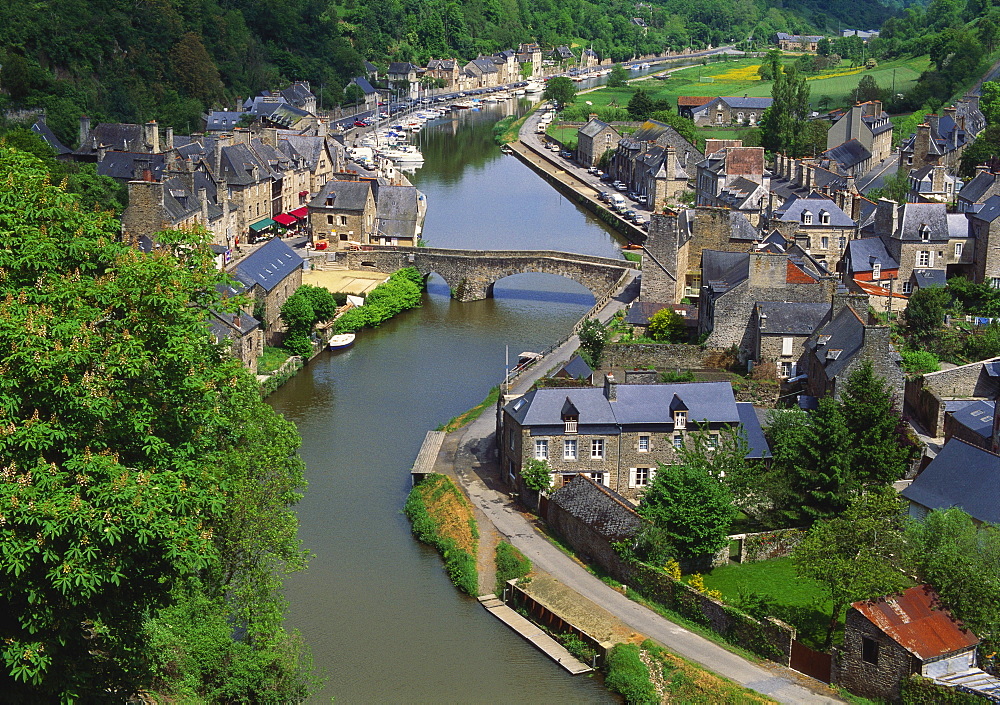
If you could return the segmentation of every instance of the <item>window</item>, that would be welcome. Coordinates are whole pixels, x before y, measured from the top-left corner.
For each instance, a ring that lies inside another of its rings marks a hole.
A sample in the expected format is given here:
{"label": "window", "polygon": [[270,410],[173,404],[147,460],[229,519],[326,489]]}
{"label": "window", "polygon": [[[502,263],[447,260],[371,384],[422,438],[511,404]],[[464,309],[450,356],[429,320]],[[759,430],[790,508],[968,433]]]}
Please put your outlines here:
{"label": "window", "polygon": [[602,472],[594,472],[589,475],[592,480],[597,483],[603,485],[607,486],[606,474]]}
{"label": "window", "polygon": [[873,664],[878,664],[879,646],[878,642],[867,637],[862,637],[862,661]]}
{"label": "window", "polygon": [[708,450],[716,450],[718,447],[719,438],[718,434],[710,434],[707,439],[707,446]]}
{"label": "window", "polygon": [[928,242],[930,237],[930,228],[926,224],[921,226],[920,230],[921,242]]}
{"label": "window", "polygon": [[508,462],[508,474],[511,482],[514,482],[516,478],[514,461],[510,460]]}
{"label": "window", "polygon": [[820,212],[820,223],[824,225],[830,225],[830,215],[828,211],[822,210]]}
{"label": "window", "polygon": [[[912,291],[912,283],[908,281],[902,283],[902,294],[909,295]],[[996,280],[996,281],[1000,282],[1000,279]],[[998,285],[997,288],[1000,288]]]}
{"label": "window", "polygon": [[792,363],[788,361],[782,361],[781,364],[781,376],[786,378],[791,377]]}
{"label": "window", "polygon": [[683,446],[683,434],[675,434],[672,438],[672,444],[675,449],[681,449]]}
{"label": "window", "polygon": [[604,459],[604,439],[592,439],[591,444],[591,459]]}
{"label": "window", "polygon": [[638,443],[638,452],[648,452],[650,447],[650,436],[639,436]]}
{"label": "window", "polygon": [[537,460],[548,460],[548,440],[544,439],[535,441],[535,449],[534,458]]}
{"label": "window", "polygon": [[954,248],[954,257],[957,259],[961,258],[963,250],[963,243],[955,243]]}
{"label": "window", "polygon": [[807,210],[803,210],[801,214],[801,221],[803,225],[811,225],[813,222],[813,216],[811,212]]}
{"label": "window", "polygon": [[791,356],[793,347],[793,337],[784,337],[782,340],[782,350],[781,354],[784,356]]}
{"label": "window", "polygon": [[327,224],[331,224],[330,225],[334,224],[334,216],[330,215],[328,215],[327,218]]}
{"label": "window", "polygon": [[563,456],[564,460],[577,460],[577,442],[574,438],[573,440],[564,440],[563,446],[564,448],[564,454]]}
{"label": "window", "polygon": [[933,261],[932,257],[932,253],[929,251],[920,251],[917,253],[916,264],[917,267],[930,267]]}
{"label": "window", "polygon": [[821,249],[825,250],[829,249],[829,238],[828,236],[824,236],[822,237],[821,238]]}
{"label": "window", "polygon": [[344,215],[340,215],[340,223],[343,227],[344,226],[348,225],[348,217]]}
{"label": "window", "polygon": [[878,281],[881,277],[881,267],[880,263],[875,263],[872,268],[872,281]]}
{"label": "window", "polygon": [[629,488],[643,488],[648,486],[655,476],[655,469],[647,467],[641,467],[637,468],[630,468]]}
{"label": "window", "polygon": [[992,277],[991,280],[991,287],[996,289],[1000,289],[1000,277]]}
{"label": "window", "polygon": [[676,429],[681,429],[686,428],[686,411],[675,411],[674,416],[674,425]]}

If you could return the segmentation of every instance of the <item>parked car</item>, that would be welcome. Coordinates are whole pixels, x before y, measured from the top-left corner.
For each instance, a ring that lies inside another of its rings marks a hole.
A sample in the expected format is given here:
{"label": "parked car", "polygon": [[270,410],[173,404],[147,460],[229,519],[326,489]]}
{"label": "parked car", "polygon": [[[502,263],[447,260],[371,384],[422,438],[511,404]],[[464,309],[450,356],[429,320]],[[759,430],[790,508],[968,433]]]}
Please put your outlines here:
{"label": "parked car", "polygon": [[603,201],[601,202],[606,202],[610,201],[610,194],[607,192],[601,192],[599,195],[599,200]]}
{"label": "parked car", "polygon": [[357,127],[367,127],[368,125],[369,124],[365,121],[361,120],[355,120],[354,122],[354,126]]}
{"label": "parked car", "polygon": [[635,211],[631,209],[626,209],[622,214],[625,219],[629,220],[633,220],[636,215],[637,215]]}
{"label": "parked car", "polygon": [[637,214],[635,214],[632,219],[632,221],[635,225],[640,226],[645,222],[645,220],[641,215]]}
{"label": "parked car", "polygon": [[568,159],[572,157],[572,153],[569,151],[563,150],[560,154],[561,157],[566,158]]}
{"label": "parked car", "polygon": [[615,186],[618,191],[622,191],[623,192],[627,190],[627,186],[624,183],[618,182]]}

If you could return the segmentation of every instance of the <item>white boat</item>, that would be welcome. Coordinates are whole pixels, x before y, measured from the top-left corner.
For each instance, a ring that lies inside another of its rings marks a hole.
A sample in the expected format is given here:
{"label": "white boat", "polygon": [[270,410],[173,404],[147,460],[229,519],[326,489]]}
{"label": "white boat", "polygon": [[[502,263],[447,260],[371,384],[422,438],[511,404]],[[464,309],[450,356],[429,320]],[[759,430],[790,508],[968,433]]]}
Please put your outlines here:
{"label": "white boat", "polygon": [[347,333],[335,335],[330,339],[328,346],[330,350],[341,350],[349,348],[355,343],[356,335],[353,333]]}
{"label": "white boat", "polygon": [[529,81],[524,88],[526,94],[530,94],[539,93],[544,91],[544,87],[534,81]]}
{"label": "white boat", "polygon": [[452,106],[453,110],[464,109],[469,109],[472,107],[472,103],[469,101],[456,101]]}
{"label": "white boat", "polygon": [[396,162],[424,162],[422,154],[415,145],[402,144],[395,147],[382,150],[379,154]]}

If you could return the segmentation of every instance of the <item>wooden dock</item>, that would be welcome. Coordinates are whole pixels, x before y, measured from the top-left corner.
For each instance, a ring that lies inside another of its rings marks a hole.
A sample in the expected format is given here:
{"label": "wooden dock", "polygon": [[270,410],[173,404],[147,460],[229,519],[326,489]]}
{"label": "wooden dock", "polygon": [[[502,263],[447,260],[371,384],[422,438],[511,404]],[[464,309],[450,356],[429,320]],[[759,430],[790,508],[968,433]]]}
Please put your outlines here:
{"label": "wooden dock", "polygon": [[492,593],[478,597],[481,604],[491,613],[536,647],[555,661],[571,674],[576,675],[591,672],[593,669],[577,660],[569,651],[538,627],[506,605]]}
{"label": "wooden dock", "polygon": [[416,459],[411,469],[411,481],[414,486],[429,474],[433,473],[446,433],[439,431],[428,431],[423,442]]}

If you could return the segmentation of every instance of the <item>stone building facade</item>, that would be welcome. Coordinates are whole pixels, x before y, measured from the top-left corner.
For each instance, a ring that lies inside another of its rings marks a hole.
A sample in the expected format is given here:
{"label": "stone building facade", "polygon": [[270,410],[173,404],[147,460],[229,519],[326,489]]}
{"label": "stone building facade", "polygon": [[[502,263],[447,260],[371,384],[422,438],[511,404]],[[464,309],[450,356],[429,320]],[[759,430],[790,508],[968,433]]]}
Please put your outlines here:
{"label": "stone building facade", "polygon": [[619,133],[611,126],[592,115],[589,121],[582,127],[578,131],[577,161],[581,164],[588,167],[597,165],[605,153],[614,150],[620,139]]}
{"label": "stone building facade", "polygon": [[932,437],[943,436],[945,415],[950,401],[990,400],[1000,396],[1000,357],[926,374],[906,381],[904,413],[913,416]]}
{"label": "stone building facade", "polygon": [[273,238],[250,255],[237,263],[231,271],[235,279],[243,285],[244,289],[255,300],[255,312],[259,312],[268,344],[273,344],[279,340],[284,330],[280,315],[281,306],[302,284],[302,258],[291,249],[285,242],[278,238]]}
{"label": "stone building facade", "polygon": [[350,247],[370,244],[375,230],[375,220],[377,211],[373,181],[366,179],[354,181],[330,180],[308,205],[312,242],[327,241],[331,249],[342,249]]}

